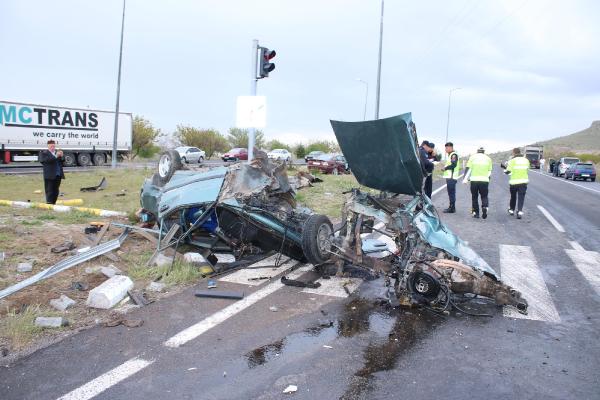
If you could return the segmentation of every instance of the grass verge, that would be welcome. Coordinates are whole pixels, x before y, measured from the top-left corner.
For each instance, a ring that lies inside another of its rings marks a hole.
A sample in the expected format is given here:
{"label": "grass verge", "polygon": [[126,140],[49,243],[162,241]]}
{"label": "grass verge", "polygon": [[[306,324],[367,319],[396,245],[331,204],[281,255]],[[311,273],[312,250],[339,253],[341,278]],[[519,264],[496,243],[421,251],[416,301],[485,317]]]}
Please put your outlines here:
{"label": "grass verge", "polygon": [[125,257],[125,261],[129,265],[128,274],[132,279],[137,280],[153,281],[161,278],[160,281],[168,286],[191,283],[196,281],[202,276],[197,266],[186,263],[176,259],[171,269],[171,265],[163,266],[147,266],[146,263],[151,256],[153,252],[141,252],[143,253],[129,255]]}
{"label": "grass verge", "polygon": [[[4,319],[0,329],[0,336],[7,339],[10,343],[12,348],[17,349],[21,349],[26,346],[40,333],[44,330],[44,328],[36,326],[34,322],[37,317],[44,316],[56,316],[60,314],[55,311],[50,311],[41,307],[40,305],[32,305],[27,307],[23,310],[17,313],[16,310],[10,310]],[[62,328],[54,328],[57,329],[64,329]]]}

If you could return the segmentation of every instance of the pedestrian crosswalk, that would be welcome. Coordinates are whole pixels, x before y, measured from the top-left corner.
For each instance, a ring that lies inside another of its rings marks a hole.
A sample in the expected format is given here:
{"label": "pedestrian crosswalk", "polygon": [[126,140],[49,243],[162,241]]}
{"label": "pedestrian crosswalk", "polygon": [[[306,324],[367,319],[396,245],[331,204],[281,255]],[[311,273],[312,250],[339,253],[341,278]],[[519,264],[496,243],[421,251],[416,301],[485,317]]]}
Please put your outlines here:
{"label": "pedestrian crosswalk", "polygon": [[[511,307],[504,307],[502,314],[508,318],[523,319],[556,323],[561,323],[561,318],[555,300],[557,293],[553,293],[555,285],[547,285],[544,272],[545,266],[539,260],[530,246],[522,246],[498,244],[499,274],[503,282],[521,292],[523,297],[527,300],[529,305],[527,315],[521,314],[515,309]],[[284,256],[275,255],[246,268],[220,278],[220,281],[241,284],[256,287],[274,279],[278,279],[297,262]],[[591,294],[600,296],[600,253],[593,251],[586,251],[582,246],[573,246],[573,249],[564,249],[566,256],[562,260],[565,267],[573,269],[571,273],[579,274],[588,285],[591,290]],[[345,278],[331,277],[327,279],[319,279],[320,287],[316,288],[304,288],[301,292],[306,294],[326,296],[332,299],[337,298],[343,299],[355,292],[363,281],[357,278]]]}

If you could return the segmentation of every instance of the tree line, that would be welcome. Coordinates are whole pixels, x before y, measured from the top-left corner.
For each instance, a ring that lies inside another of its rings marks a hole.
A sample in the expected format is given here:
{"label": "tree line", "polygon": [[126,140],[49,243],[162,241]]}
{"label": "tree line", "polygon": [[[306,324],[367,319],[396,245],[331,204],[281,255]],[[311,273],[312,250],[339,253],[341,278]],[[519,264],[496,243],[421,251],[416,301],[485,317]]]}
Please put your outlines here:
{"label": "tree line", "polygon": [[[210,158],[217,153],[223,153],[233,148],[248,148],[248,129],[234,128],[229,129],[227,135],[221,134],[218,130],[197,128],[189,125],[178,125],[172,137],[182,146],[197,147],[206,152],[206,157]],[[151,122],[140,116],[135,116],[133,122],[133,133],[131,159],[138,157],[148,158],[161,151],[161,147],[156,144],[159,138],[166,136],[160,129],[154,127]],[[291,146],[275,139],[267,142],[261,130],[255,130],[255,147],[263,150],[286,149],[300,158],[313,151],[334,152],[339,152],[339,147],[336,141],[314,141],[307,145],[301,143]]]}

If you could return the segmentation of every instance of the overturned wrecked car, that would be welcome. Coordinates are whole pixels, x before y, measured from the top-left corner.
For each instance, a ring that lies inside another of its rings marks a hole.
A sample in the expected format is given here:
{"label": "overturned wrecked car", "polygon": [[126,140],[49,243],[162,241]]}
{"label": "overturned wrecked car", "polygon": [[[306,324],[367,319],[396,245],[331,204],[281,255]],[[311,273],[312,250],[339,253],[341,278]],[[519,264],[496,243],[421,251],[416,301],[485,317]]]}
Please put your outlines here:
{"label": "overturned wrecked car", "polygon": [[333,264],[341,276],[350,267],[364,269],[375,275],[384,277],[389,302],[393,305],[422,305],[436,311],[444,311],[455,305],[452,297],[470,294],[493,299],[497,305],[513,306],[522,313],[527,313],[527,303],[516,290],[502,283],[493,269],[441,221],[428,197],[422,194],[423,173],[418,155],[415,126],[410,113],[386,119],[362,122],[331,122],[340,147],[358,182],[371,190],[351,189],[343,206],[341,222],[334,227],[328,217],[298,206],[284,164],[272,164],[263,152],[259,152],[252,162],[217,168],[203,172],[181,170],[177,152],[167,152],[161,156],[157,173],[143,184],[141,196],[142,218],[149,225],[158,223],[161,235],[167,236],[167,246],[186,243],[199,249],[208,260],[216,260],[213,253],[232,252],[238,260],[257,255],[278,252],[300,261],[310,263],[323,273]]}

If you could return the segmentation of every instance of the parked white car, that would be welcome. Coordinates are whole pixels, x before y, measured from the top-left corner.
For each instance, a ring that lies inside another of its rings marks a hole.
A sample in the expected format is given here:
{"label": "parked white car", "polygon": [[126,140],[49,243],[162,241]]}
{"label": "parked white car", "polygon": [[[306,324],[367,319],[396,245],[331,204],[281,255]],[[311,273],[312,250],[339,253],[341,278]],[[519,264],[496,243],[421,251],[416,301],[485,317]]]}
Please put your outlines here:
{"label": "parked white car", "polygon": [[274,160],[280,161],[289,162],[292,160],[292,156],[290,152],[288,150],[284,149],[274,149],[267,153],[268,158]]}
{"label": "parked white car", "polygon": [[185,163],[202,163],[205,158],[205,152],[196,147],[182,146],[175,149],[179,154],[182,162]]}

